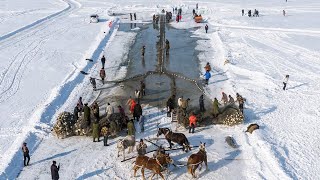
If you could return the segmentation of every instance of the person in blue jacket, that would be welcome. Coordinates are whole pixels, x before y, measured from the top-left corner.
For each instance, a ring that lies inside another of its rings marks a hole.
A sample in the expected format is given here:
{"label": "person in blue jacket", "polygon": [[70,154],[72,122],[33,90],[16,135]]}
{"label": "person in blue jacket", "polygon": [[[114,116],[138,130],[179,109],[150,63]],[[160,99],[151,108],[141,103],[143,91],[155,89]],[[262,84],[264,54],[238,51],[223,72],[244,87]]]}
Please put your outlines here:
{"label": "person in blue jacket", "polygon": [[205,75],[204,73],[205,80],[205,84],[208,85],[208,82],[211,77],[211,75],[209,71],[206,71]]}

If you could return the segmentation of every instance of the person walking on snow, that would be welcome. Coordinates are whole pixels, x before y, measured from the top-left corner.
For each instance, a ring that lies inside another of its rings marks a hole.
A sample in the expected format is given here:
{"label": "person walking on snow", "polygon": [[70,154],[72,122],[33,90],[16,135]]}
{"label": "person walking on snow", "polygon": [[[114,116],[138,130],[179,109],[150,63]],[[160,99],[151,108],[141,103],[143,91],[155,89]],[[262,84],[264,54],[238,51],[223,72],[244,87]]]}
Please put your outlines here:
{"label": "person walking on snow", "polygon": [[105,66],[105,62],[106,60],[104,54],[101,59],[102,67],[103,69]]}
{"label": "person walking on snow", "polygon": [[284,84],[283,89],[284,90],[286,90],[287,82],[288,84],[289,75],[286,75],[283,81],[283,86]]}
{"label": "person walking on snow", "polygon": [[213,113],[214,117],[217,117],[219,113],[219,105],[220,105],[217,99],[218,98],[214,98],[213,107]]}
{"label": "person walking on snow", "polygon": [[194,113],[192,112],[190,117],[189,118],[189,133],[194,133],[195,127],[196,127],[196,123],[197,119]]}
{"label": "person walking on snow", "polygon": [[92,132],[93,142],[97,142],[95,140],[96,138],[98,143],[99,142],[101,141],[99,140],[100,134],[99,125],[98,121],[95,121],[92,126]]}
{"label": "person walking on snow", "polygon": [[196,5],[196,9],[198,9],[198,2]]}
{"label": "person walking on snow", "polygon": [[90,108],[88,107],[88,103],[85,103],[83,110],[84,108],[84,121],[87,122],[87,126],[89,127],[91,123],[90,114]]}
{"label": "person walking on snow", "polygon": [[56,161],[53,161],[53,164],[51,166],[51,176],[52,180],[59,180],[59,173],[60,165],[58,166],[56,166]]}
{"label": "person walking on snow", "polygon": [[243,114],[244,104],[244,102],[247,100],[240,95],[241,94],[236,93],[236,97],[239,104],[239,108],[242,114]]}
{"label": "person walking on snow", "polygon": [[208,30],[208,25],[206,23],[205,28],[206,34]]}
{"label": "person walking on snow", "polygon": [[136,20],[136,13],[134,13],[134,20]]}
{"label": "person walking on snow", "polygon": [[227,106],[228,100],[228,98],[227,93],[226,95],[223,91],[222,93],[222,97],[221,100],[225,106],[226,104]]}
{"label": "person walking on snow", "polygon": [[211,75],[209,71],[206,71],[205,75],[204,73],[205,80],[205,84],[208,85],[208,82],[211,77]]}
{"label": "person walking on snow", "polygon": [[24,166],[28,166],[29,165],[30,157],[28,147],[27,148],[27,143],[24,142],[22,146],[22,150],[24,159]]}
{"label": "person walking on snow", "polygon": [[205,112],[204,103],[204,95],[202,94],[199,99],[200,112]]}
{"label": "person walking on snow", "polygon": [[139,122],[140,128],[140,132],[143,133],[144,131],[144,127],[145,119],[144,115],[141,115]]}
{"label": "person walking on snow", "polygon": [[283,12],[283,16],[286,16],[286,13],[284,9]]}
{"label": "person walking on snow", "polygon": [[130,13],[130,19],[132,22],[132,13]]}
{"label": "person walking on snow", "polygon": [[111,103],[107,103],[106,112],[106,116],[108,120],[109,120],[109,119],[112,113],[113,115],[114,112],[114,108],[109,104]]}
{"label": "person walking on snow", "polygon": [[95,78],[91,77],[90,78],[90,82],[92,86],[94,91],[96,90],[96,83]]}
{"label": "person walking on snow", "polygon": [[103,84],[104,84],[104,80],[106,76],[105,71],[103,66],[100,71],[100,76]]}
{"label": "person walking on snow", "polygon": [[146,150],[147,146],[144,142],[143,139],[140,139],[140,141],[138,145],[136,146],[136,150],[137,150],[139,157],[141,155],[142,156],[146,154]]}
{"label": "person walking on snow", "polygon": [[230,104],[234,104],[235,103],[234,98],[230,95],[229,94],[229,99],[228,103]]}
{"label": "person walking on snow", "polygon": [[244,16],[244,9],[242,9],[242,16]]}

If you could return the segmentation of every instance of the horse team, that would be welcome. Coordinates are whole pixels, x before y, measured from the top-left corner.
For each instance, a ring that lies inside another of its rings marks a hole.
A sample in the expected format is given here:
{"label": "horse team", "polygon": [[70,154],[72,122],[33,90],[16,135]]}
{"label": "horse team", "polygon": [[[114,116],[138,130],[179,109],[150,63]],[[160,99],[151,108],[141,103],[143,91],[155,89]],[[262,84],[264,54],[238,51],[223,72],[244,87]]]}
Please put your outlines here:
{"label": "horse team", "polygon": [[[144,172],[146,168],[147,169],[152,171],[151,180],[157,173],[163,180],[165,179],[162,172],[166,170],[171,163],[175,166],[173,159],[167,154],[163,151],[157,151],[157,153],[154,157],[150,157],[143,155],[138,155],[134,163],[135,163],[133,168],[134,172],[134,178],[137,172],[141,167],[141,172],[143,180],[145,180]],[[196,177],[195,170],[200,166],[199,170],[201,170],[204,162],[207,171],[208,170],[206,149],[205,148],[205,143],[200,142],[199,149],[197,153],[193,154],[188,158],[187,165],[187,172],[191,174],[194,179]],[[186,152],[190,151],[191,149],[189,142],[185,135],[182,133],[176,133],[172,132],[169,128],[159,128],[158,130],[157,137],[164,135],[166,140],[169,144],[170,150],[172,147],[172,142],[176,143],[182,146],[182,150]],[[118,152],[118,158],[121,151],[123,155],[123,160],[125,160],[125,149],[129,148],[129,153],[132,152],[133,148],[135,144],[135,140],[134,136],[128,136],[124,139],[120,139],[117,144]]]}

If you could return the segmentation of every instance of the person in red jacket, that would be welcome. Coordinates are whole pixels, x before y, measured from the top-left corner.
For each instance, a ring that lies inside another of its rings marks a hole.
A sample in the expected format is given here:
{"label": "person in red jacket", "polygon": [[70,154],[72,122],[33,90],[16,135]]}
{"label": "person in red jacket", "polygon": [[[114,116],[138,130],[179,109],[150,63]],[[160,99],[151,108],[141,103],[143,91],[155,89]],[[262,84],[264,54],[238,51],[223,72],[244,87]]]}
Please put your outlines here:
{"label": "person in red jacket", "polygon": [[189,133],[194,133],[195,127],[196,127],[196,123],[197,119],[194,113],[192,112],[190,117],[189,118]]}
{"label": "person in red jacket", "polygon": [[134,110],[134,108],[136,104],[135,100],[133,100],[131,101],[130,110],[131,114],[133,114]]}

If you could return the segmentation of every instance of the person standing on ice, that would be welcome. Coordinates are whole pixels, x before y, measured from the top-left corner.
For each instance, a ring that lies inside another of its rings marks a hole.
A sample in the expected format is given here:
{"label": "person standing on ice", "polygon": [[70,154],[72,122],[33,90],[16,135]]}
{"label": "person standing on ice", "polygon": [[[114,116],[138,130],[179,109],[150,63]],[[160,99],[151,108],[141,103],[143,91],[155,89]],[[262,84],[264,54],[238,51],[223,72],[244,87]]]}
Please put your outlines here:
{"label": "person standing on ice", "polygon": [[144,143],[143,139],[140,139],[140,141],[138,145],[137,144],[136,149],[137,150],[139,157],[141,155],[142,156],[146,154],[147,145]]}
{"label": "person standing on ice", "polygon": [[208,82],[211,77],[211,75],[209,71],[206,71],[205,75],[204,73],[205,80],[205,84],[208,85]]}
{"label": "person standing on ice", "polygon": [[244,9],[242,9],[242,16],[244,16]]}
{"label": "person standing on ice", "polygon": [[130,13],[130,19],[132,22],[132,13]]}
{"label": "person standing on ice", "polygon": [[204,95],[202,94],[199,98],[200,113],[201,112],[205,112],[204,101]]}
{"label": "person standing on ice", "polygon": [[208,31],[208,25],[206,23],[205,28],[206,34]]}
{"label": "person standing on ice", "polygon": [[84,108],[84,121],[87,122],[87,126],[89,127],[91,123],[90,114],[90,108],[88,107],[88,103],[85,103],[84,106],[83,110]]}
{"label": "person standing on ice", "polygon": [[136,20],[136,13],[134,13],[134,20]]}
{"label": "person standing on ice", "polygon": [[221,102],[222,101],[225,107],[226,104],[227,106],[228,100],[228,98],[227,93],[226,95],[223,91],[222,94]]}
{"label": "person standing on ice", "polygon": [[283,89],[284,90],[286,90],[287,82],[288,84],[289,75],[286,75],[283,81],[283,86],[284,84]]}
{"label": "person standing on ice", "polygon": [[100,76],[103,84],[104,84],[104,80],[106,76],[105,71],[103,66],[100,71]]}
{"label": "person standing on ice", "polygon": [[105,66],[105,62],[106,60],[104,54],[101,59],[102,67],[103,69]]}
{"label": "person standing on ice", "polygon": [[140,81],[140,91],[142,94],[142,96],[145,96],[147,94],[145,92],[146,86],[144,82],[145,81]]}
{"label": "person standing on ice", "polygon": [[22,150],[24,159],[24,166],[28,166],[29,165],[30,157],[28,147],[27,148],[27,143],[24,142],[22,146]]}
{"label": "person standing on ice", "polygon": [[144,127],[145,119],[144,115],[141,115],[139,122],[140,128],[140,132],[143,133],[144,131]]}
{"label": "person standing on ice", "polygon": [[194,113],[192,112],[190,117],[189,118],[189,133],[194,133],[195,127],[196,127],[196,123],[197,119]]}
{"label": "person standing on ice", "polygon": [[96,83],[95,78],[91,77],[90,78],[90,82],[92,86],[94,91],[96,90]]}
{"label": "person standing on ice", "polygon": [[56,165],[56,161],[53,161],[53,164],[51,166],[51,174],[52,180],[59,180],[59,173],[60,165],[58,166]]}
{"label": "person standing on ice", "polygon": [[144,57],[145,53],[145,47],[144,44],[141,50],[142,57]]}
{"label": "person standing on ice", "polygon": [[166,51],[166,55],[169,55],[170,45],[170,43],[167,38],[165,43],[166,45],[165,44]]}
{"label": "person standing on ice", "polygon": [[240,95],[241,94],[236,93],[236,97],[239,104],[239,108],[242,114],[243,114],[244,104],[244,102],[247,100]]}
{"label": "person standing on ice", "polygon": [[111,103],[107,103],[106,112],[106,116],[109,121],[110,116],[114,113],[114,108],[109,104]]}

